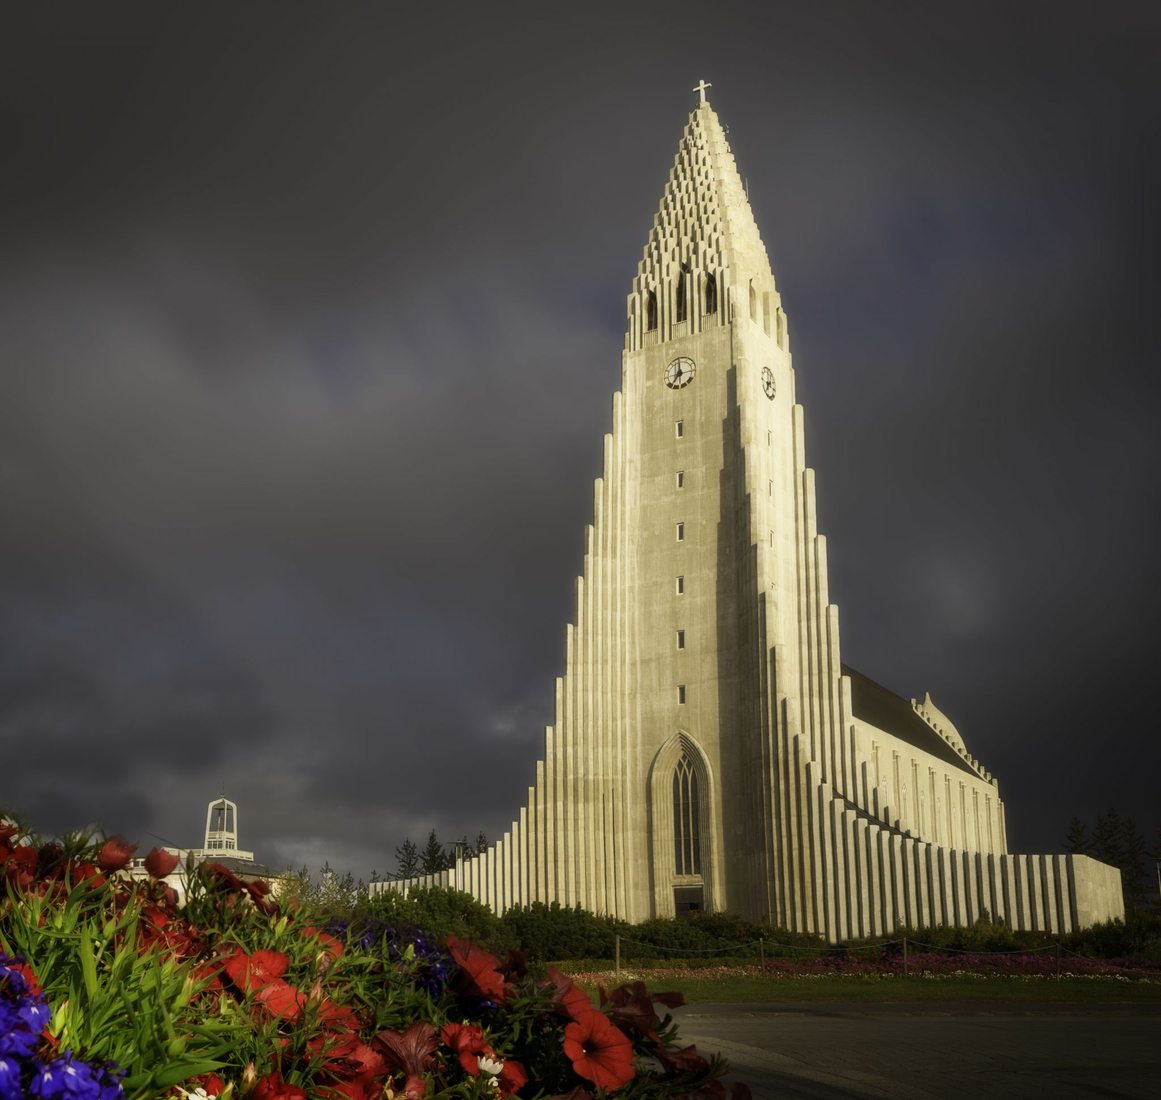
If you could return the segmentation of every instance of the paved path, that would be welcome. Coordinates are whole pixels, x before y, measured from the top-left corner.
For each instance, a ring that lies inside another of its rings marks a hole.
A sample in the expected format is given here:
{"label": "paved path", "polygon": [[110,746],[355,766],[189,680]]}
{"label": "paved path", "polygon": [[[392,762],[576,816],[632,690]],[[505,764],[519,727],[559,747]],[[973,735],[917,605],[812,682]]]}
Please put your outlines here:
{"label": "paved path", "polygon": [[823,1001],[725,1005],[697,1004],[676,1011],[682,1042],[695,1042],[701,1052],[719,1051],[731,1062],[731,1077],[749,1083],[755,1099],[863,1100],[870,1097],[909,1100],[955,1097],[1057,1099],[1078,1097],[1161,1098],[1161,1004],[1031,1004],[922,1002],[879,1004],[859,1002]]}

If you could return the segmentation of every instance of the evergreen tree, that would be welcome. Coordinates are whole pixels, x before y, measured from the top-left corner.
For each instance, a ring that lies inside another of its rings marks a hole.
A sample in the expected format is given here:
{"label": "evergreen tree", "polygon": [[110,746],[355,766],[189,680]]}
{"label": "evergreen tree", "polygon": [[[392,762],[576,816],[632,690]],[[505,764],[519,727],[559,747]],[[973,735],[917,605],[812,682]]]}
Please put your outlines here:
{"label": "evergreen tree", "polygon": [[484,854],[488,847],[488,839],[485,832],[482,830],[478,832],[476,843],[476,854],[480,855]]}
{"label": "evergreen tree", "polygon": [[1101,861],[1119,868],[1123,866],[1125,853],[1124,822],[1115,808],[1111,808],[1107,813],[1098,816],[1093,834],[1091,854]]}
{"label": "evergreen tree", "polygon": [[395,849],[395,856],[397,860],[397,878],[404,879],[414,877],[420,873],[420,859],[417,845],[408,837],[402,844]]}
{"label": "evergreen tree", "polygon": [[1124,897],[1127,906],[1136,907],[1144,901],[1148,879],[1146,860],[1146,842],[1132,818],[1125,818],[1122,827],[1123,855],[1121,866]]}
{"label": "evergreen tree", "polygon": [[1070,821],[1065,840],[1065,851],[1071,854],[1090,854],[1090,842],[1087,831],[1087,827],[1082,820],[1074,816]]}
{"label": "evergreen tree", "polygon": [[420,855],[421,871],[425,874],[432,874],[443,870],[449,866],[450,862],[433,828],[430,833],[428,840]]}

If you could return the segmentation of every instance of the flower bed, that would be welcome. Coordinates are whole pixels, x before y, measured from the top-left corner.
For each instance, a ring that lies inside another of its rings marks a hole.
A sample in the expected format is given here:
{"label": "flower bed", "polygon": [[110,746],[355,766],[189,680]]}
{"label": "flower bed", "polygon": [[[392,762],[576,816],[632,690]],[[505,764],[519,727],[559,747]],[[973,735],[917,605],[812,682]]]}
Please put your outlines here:
{"label": "flower bed", "polygon": [[[134,882],[125,871],[135,849],[119,837],[95,845],[82,837],[40,845],[11,825],[0,827],[0,1100],[28,1095],[49,1098],[251,1097],[256,1100],[562,1097],[577,1100],[603,1095],[633,1098],[724,1100],[723,1063],[680,1045],[669,1010],[682,1002],[679,994],[654,994],[639,980],[600,995],[600,1008],[568,978],[554,970],[532,971],[517,953],[503,961],[463,939],[434,944],[417,931],[392,928],[375,921],[323,925],[305,912],[283,911],[264,883],[244,882],[221,864],[187,868],[187,899],[183,906],[162,879],[174,869],[173,857],[154,849],[145,860],[150,879]],[[742,1100],[749,1090],[735,1084],[729,1095]]]}

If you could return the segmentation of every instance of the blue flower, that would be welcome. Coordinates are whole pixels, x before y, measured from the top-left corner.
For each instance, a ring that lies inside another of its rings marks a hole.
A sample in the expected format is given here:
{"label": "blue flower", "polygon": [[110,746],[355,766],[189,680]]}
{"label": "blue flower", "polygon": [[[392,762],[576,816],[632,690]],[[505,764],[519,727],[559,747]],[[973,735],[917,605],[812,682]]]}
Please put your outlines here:
{"label": "blue flower", "polygon": [[106,1067],[92,1065],[77,1059],[70,1053],[65,1053],[46,1065],[37,1067],[28,1086],[28,1095],[46,1100],[117,1100],[124,1096],[120,1083]]}
{"label": "blue flower", "polygon": [[0,1056],[0,1100],[20,1100],[24,1095],[21,1079],[21,1064],[15,1058]]}

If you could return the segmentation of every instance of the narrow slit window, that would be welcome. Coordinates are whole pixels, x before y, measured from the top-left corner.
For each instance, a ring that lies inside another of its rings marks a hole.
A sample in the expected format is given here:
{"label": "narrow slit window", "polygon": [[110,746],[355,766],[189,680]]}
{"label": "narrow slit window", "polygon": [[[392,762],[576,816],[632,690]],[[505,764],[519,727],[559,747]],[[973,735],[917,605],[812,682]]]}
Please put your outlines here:
{"label": "narrow slit window", "polygon": [[773,481],[769,479],[768,484],[768,495],[772,497],[773,493]]}
{"label": "narrow slit window", "polygon": [[675,422],[675,434],[676,438],[683,438],[684,434],[684,422],[680,420]]}
{"label": "narrow slit window", "polygon": [[676,577],[676,582],[675,586],[677,595],[683,595],[685,591],[684,578],[683,574]]}
{"label": "narrow slit window", "polygon": [[676,541],[681,542],[685,540],[685,526],[684,522],[677,522],[675,526]]}
{"label": "narrow slit window", "polygon": [[717,285],[715,276],[712,273],[707,276],[705,287],[705,310],[706,314],[713,314],[717,312]]}
{"label": "narrow slit window", "polygon": [[676,471],[675,479],[676,489],[684,489],[684,470]]}
{"label": "narrow slit window", "polygon": [[679,650],[685,650],[685,632],[682,628],[676,631],[676,648]]}
{"label": "narrow slit window", "polygon": [[686,705],[686,685],[682,684],[677,685],[678,699],[678,705]]}
{"label": "narrow slit window", "polygon": [[676,290],[676,322],[684,322],[687,318],[686,287],[686,275],[683,269],[678,275]]}
{"label": "narrow slit window", "polygon": [[657,329],[658,325],[657,302],[655,291],[651,290],[647,292],[646,303],[646,327],[647,331],[653,331]]}

